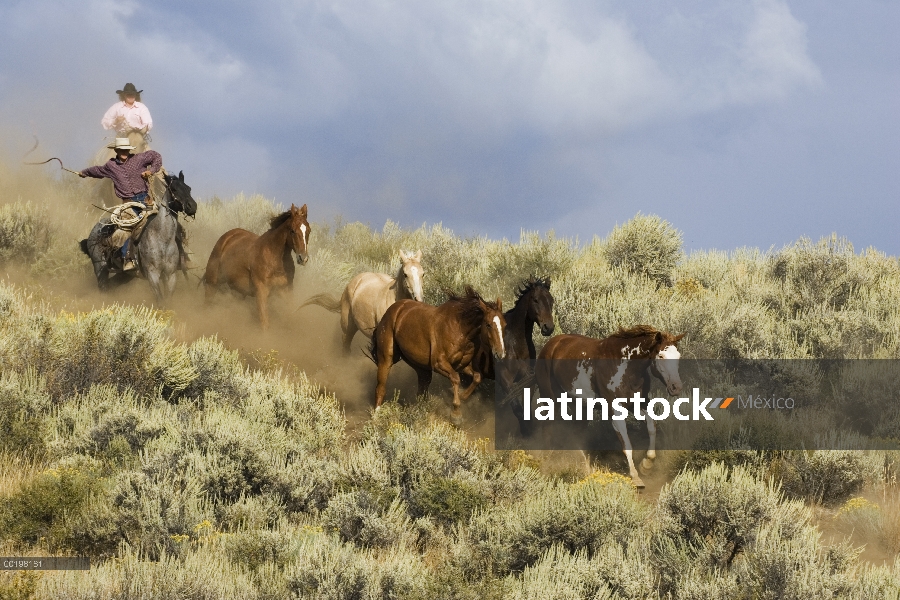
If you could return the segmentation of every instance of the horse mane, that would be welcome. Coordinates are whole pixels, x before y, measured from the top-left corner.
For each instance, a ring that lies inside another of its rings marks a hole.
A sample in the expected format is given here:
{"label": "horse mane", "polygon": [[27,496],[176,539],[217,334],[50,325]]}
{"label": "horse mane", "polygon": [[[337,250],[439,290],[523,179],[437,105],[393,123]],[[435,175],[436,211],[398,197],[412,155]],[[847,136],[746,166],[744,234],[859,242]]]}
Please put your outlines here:
{"label": "horse mane", "polygon": [[473,289],[471,285],[466,285],[463,294],[459,294],[449,289],[445,289],[445,292],[448,297],[447,302],[456,304],[462,321],[468,325],[476,326],[480,324],[484,316],[484,312],[481,306],[482,302],[490,308],[494,310],[499,310],[497,303],[484,300],[478,292]]}
{"label": "horse mane", "polygon": [[625,339],[654,335],[658,333],[662,334],[663,333],[649,325],[637,325],[627,329],[621,327],[614,333],[610,337]]}
{"label": "horse mane", "polygon": [[532,274],[529,278],[522,281],[517,288],[515,292],[515,297],[516,303],[536,287],[542,287],[549,291],[550,287],[550,279],[537,277]]}
{"label": "horse mane", "polygon": [[289,210],[278,215],[274,216],[270,219],[270,229],[274,229],[282,225],[286,221],[291,218],[291,211]]}

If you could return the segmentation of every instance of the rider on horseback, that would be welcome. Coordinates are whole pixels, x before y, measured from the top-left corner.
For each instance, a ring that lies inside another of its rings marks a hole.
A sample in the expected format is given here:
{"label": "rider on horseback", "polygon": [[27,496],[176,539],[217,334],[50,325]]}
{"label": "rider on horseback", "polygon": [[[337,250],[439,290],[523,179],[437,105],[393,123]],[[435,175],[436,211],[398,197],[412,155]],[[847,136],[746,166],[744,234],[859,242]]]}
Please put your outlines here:
{"label": "rider on horseback", "polygon": [[[112,180],[116,195],[124,202],[136,202],[150,208],[152,203],[148,196],[148,179],[162,167],[162,158],[159,153],[151,150],[134,155],[130,151],[135,149],[128,138],[116,138],[115,142],[108,147],[116,151],[116,156],[100,166],[87,167],[78,174],[82,177],[107,178]],[[132,271],[136,266],[129,252],[130,240],[126,240],[121,249],[125,271]],[[179,226],[177,240],[183,263],[187,264],[188,260],[183,247],[183,229]],[[138,216],[142,211],[138,208],[134,208]]]}

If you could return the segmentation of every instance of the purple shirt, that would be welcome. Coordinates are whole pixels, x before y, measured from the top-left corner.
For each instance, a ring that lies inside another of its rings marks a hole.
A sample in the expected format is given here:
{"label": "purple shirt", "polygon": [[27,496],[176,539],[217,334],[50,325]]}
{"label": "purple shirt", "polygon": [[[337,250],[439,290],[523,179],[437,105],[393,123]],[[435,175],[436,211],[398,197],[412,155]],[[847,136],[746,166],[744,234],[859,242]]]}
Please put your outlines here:
{"label": "purple shirt", "polygon": [[120,163],[116,158],[112,158],[103,165],[86,168],[80,172],[84,175],[95,178],[110,178],[113,182],[116,195],[122,199],[127,199],[141,193],[147,193],[149,184],[140,176],[143,172],[148,170],[152,173],[156,173],[162,166],[162,156],[157,152],[150,150],[145,152],[132,155],[125,163]]}

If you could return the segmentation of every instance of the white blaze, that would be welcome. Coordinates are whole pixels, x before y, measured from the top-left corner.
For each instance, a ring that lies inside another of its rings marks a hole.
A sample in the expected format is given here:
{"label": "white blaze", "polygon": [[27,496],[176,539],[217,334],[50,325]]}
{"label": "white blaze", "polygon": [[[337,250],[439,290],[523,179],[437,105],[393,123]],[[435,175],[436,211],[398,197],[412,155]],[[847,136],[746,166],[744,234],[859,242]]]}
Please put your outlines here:
{"label": "white blaze", "polygon": [[420,278],[418,268],[414,266],[410,267],[412,282],[413,280],[413,294],[415,299],[421,301],[423,297],[422,287]]}
{"label": "white blaze", "polygon": [[493,321],[497,329],[500,342],[500,349],[501,347],[500,358],[505,357],[505,351],[502,328],[500,321],[499,316],[493,317]]}
{"label": "white blaze", "polygon": [[304,251],[306,248],[306,236],[307,228],[305,224],[301,224],[300,227],[301,232],[301,236],[303,241]]}
{"label": "white blaze", "polygon": [[661,350],[657,355],[656,364],[657,369],[663,377],[667,386],[671,384],[681,384],[680,377],[678,371],[678,360],[680,357],[680,353],[676,346],[670,345]]}

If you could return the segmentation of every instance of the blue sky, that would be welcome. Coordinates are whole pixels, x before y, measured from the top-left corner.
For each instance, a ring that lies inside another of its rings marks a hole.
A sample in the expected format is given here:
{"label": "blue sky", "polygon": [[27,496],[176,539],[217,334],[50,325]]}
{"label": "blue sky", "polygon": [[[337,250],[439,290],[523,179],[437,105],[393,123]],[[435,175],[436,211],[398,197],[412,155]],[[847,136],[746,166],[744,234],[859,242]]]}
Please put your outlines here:
{"label": "blue sky", "polygon": [[4,0],[0,9],[0,149],[17,160],[38,134],[45,156],[62,156],[69,167],[85,164],[106,136],[98,121],[126,80],[137,84],[155,120],[154,143],[169,169],[182,170],[200,198],[258,192],[281,202],[308,202],[312,219],[362,220],[379,228],[388,218],[409,226],[441,221],[459,234],[516,238],[522,228],[590,240],[641,212],[658,214],[684,232],[686,248],[780,247],[804,235],[817,239],[834,231],[849,238],[858,250],[869,246],[900,255],[900,81],[899,2],[867,0],[851,4],[777,0],[666,2],[501,0],[409,2],[381,0],[175,2]]}

